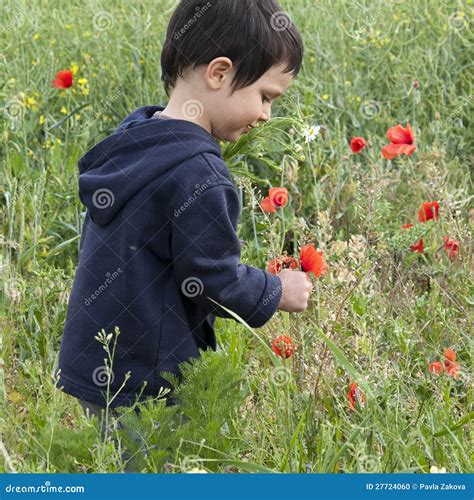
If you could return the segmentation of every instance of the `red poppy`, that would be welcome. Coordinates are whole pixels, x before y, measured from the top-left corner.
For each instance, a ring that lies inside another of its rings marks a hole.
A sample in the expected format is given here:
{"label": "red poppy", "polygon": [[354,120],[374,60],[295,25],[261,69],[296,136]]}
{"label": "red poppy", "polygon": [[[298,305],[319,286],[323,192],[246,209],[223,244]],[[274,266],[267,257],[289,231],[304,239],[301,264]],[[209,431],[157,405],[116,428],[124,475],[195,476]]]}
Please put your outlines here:
{"label": "red poppy", "polygon": [[445,361],[445,367],[448,375],[452,376],[453,378],[458,379],[460,378],[460,364],[458,363],[449,363]]}
{"label": "red poppy", "polygon": [[402,229],[408,229],[412,227],[413,227],[413,225],[415,224],[409,223],[404,225],[403,224]]}
{"label": "red poppy", "polygon": [[261,205],[262,208],[265,212],[272,213],[276,212],[276,209],[282,208],[287,204],[288,200],[288,192],[286,188],[278,187],[274,188],[269,188],[269,195],[262,200]]}
{"label": "red poppy", "polygon": [[292,257],[286,256],[282,256],[284,257],[279,257],[270,261],[267,266],[268,271],[273,274],[277,274],[283,269],[298,269],[299,263],[297,259]]}
{"label": "red poppy", "polygon": [[410,249],[414,252],[422,254],[424,249],[424,244],[423,239],[421,239],[415,244],[410,246]]}
{"label": "red poppy", "polygon": [[459,378],[460,364],[455,362],[456,358],[456,352],[450,348],[446,348],[444,351],[445,360],[444,364],[447,374],[457,379]]}
{"label": "red poppy", "polygon": [[302,247],[300,251],[300,256],[301,268],[306,272],[310,272],[314,273],[316,277],[320,277],[327,272],[327,265],[323,255],[323,251],[315,250],[313,243]]}
{"label": "red poppy", "polygon": [[439,375],[440,374],[445,373],[455,378],[455,379],[459,379],[460,375],[460,363],[455,362],[456,358],[456,352],[449,348],[445,348],[444,353],[445,358],[444,365],[441,361],[437,361],[429,363],[429,372]]}
{"label": "red poppy", "polygon": [[261,205],[262,210],[268,213],[272,213],[276,212],[276,208],[269,197],[266,197],[262,200]]}
{"label": "red poppy", "polygon": [[381,151],[384,158],[391,160],[395,157],[404,154],[409,157],[416,149],[414,143],[414,136],[409,123],[405,128],[400,125],[390,128],[387,132],[386,137],[390,140],[391,144],[384,146]]}
{"label": "red poppy", "polygon": [[430,362],[429,365],[429,372],[435,374],[440,374],[444,372],[444,367],[443,363],[439,361],[434,361],[436,362]]}
{"label": "red poppy", "polygon": [[286,188],[280,187],[276,187],[274,188],[270,188],[269,191],[269,197],[274,206],[278,208],[282,208],[283,207],[287,204],[288,200],[288,191]]}
{"label": "red poppy", "polygon": [[353,153],[358,153],[363,149],[366,147],[366,142],[364,138],[362,137],[356,137],[352,138],[350,146]]}
{"label": "red poppy", "polygon": [[52,82],[53,86],[57,88],[61,88],[64,89],[72,86],[73,82],[73,74],[71,70],[61,70],[56,73],[55,78]]}
{"label": "red poppy", "polygon": [[363,394],[359,388],[357,383],[353,382],[349,386],[348,396],[349,406],[351,410],[355,410],[357,405],[361,407],[365,407],[365,399]]}
{"label": "red poppy", "polygon": [[444,244],[444,249],[449,252],[449,258],[453,260],[457,257],[458,252],[459,248],[459,241],[457,240],[451,239],[447,236],[446,235],[443,239],[445,243]]}
{"label": "red poppy", "polygon": [[449,348],[446,348],[444,351],[444,355],[446,360],[451,362],[455,362],[456,358],[456,352],[453,350]]}
{"label": "red poppy", "polygon": [[282,357],[288,358],[294,353],[295,349],[293,342],[291,338],[287,336],[282,335],[275,338],[271,343],[271,347],[273,351],[277,356]]}
{"label": "red poppy", "polygon": [[418,214],[418,220],[421,222],[425,222],[432,219],[438,220],[439,216],[439,209],[440,205],[436,200],[431,202],[424,202],[420,208]]}

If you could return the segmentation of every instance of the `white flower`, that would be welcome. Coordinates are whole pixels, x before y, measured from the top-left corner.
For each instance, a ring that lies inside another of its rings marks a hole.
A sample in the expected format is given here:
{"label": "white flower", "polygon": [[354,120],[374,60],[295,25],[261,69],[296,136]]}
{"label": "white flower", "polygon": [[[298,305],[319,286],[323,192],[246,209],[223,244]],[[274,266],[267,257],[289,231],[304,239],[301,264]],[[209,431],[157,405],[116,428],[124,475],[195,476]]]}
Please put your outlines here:
{"label": "white flower", "polygon": [[305,129],[304,129],[302,133],[305,139],[305,143],[308,143],[314,140],[319,133],[321,128],[320,126],[311,126]]}
{"label": "white flower", "polygon": [[430,473],[446,473],[446,469],[447,468],[443,467],[438,468],[437,466],[433,465],[430,469]]}
{"label": "white flower", "polygon": [[196,468],[193,468],[187,471],[187,473],[207,473],[207,471],[206,470],[195,467]]}

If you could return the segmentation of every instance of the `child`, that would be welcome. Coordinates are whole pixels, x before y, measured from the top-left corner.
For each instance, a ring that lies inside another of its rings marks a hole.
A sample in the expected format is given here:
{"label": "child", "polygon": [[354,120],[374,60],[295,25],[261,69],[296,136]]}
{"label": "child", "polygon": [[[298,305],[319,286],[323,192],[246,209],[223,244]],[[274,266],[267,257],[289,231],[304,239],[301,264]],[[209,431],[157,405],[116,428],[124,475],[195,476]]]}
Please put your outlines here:
{"label": "child", "polygon": [[[179,376],[178,363],[199,356],[199,349],[215,349],[214,316],[233,318],[218,305],[231,309],[255,329],[264,325],[278,309],[297,313],[306,309],[312,286],[307,273],[286,269],[277,275],[240,263],[241,247],[236,230],[240,212],[238,193],[222,156],[218,140],[236,141],[259,123],[270,120],[272,102],[287,89],[300,70],[303,54],[303,43],[297,30],[275,0],[182,0],[171,18],[161,58],[162,78],[169,101],[167,106],[145,106],[130,114],[114,133],[97,144],[79,160],[79,197],[87,209],[80,244],[79,262],[68,307],[59,358],[57,387],[80,400],[83,407],[94,414],[106,404],[107,384],[113,399],[109,408],[133,405],[135,401],[157,396],[161,388],[171,386],[159,373],[166,370]],[[111,372],[106,372],[104,346],[95,338],[103,328],[108,335],[116,326],[120,329]]]}

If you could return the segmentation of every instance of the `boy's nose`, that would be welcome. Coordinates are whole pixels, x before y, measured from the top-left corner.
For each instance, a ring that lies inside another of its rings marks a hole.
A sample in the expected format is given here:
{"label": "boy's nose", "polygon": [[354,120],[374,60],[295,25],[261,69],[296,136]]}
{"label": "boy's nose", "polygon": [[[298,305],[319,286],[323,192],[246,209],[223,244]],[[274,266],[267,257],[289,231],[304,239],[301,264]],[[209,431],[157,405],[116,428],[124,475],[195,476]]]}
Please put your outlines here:
{"label": "boy's nose", "polygon": [[269,109],[268,111],[264,111],[259,119],[259,121],[268,122],[270,119],[271,115],[271,111]]}

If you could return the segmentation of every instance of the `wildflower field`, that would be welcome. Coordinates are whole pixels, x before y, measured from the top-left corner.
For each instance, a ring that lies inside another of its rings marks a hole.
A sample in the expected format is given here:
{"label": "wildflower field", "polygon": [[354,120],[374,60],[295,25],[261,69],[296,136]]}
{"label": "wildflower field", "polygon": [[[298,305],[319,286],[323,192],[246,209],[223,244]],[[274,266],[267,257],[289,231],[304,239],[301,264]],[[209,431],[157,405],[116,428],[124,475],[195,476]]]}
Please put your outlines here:
{"label": "wildflower field", "polygon": [[[136,431],[136,439],[124,434],[111,417],[106,435],[99,435],[96,419],[87,419],[77,401],[55,388],[53,374],[77,261],[84,209],[79,199],[77,161],[89,148],[112,132],[129,112],[143,105],[167,103],[160,79],[160,52],[168,20],[177,2],[170,0],[60,2],[51,0],[4,2],[0,60],[1,154],[0,213],[1,346],[0,467],[5,472],[115,472],[124,470],[123,450],[128,449],[139,472],[282,472],[286,473],[355,472],[472,472],[472,261],[473,192],[472,187],[473,38],[474,3],[470,0],[287,0],[277,30],[292,19],[305,40],[305,66],[289,90],[272,108],[272,121],[245,134],[239,142],[221,146],[241,198],[242,262],[275,272],[287,268],[307,270],[314,286],[308,308],[302,313],[278,312],[263,328],[253,329],[238,320],[216,318],[219,349],[183,366],[184,381],[175,386],[180,405],[168,408],[161,402],[143,405],[140,418],[128,410],[119,417]],[[112,355],[119,330],[97,334],[106,355]]]}

